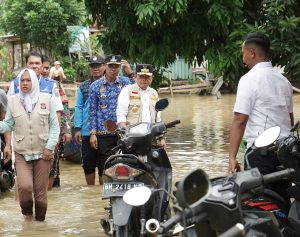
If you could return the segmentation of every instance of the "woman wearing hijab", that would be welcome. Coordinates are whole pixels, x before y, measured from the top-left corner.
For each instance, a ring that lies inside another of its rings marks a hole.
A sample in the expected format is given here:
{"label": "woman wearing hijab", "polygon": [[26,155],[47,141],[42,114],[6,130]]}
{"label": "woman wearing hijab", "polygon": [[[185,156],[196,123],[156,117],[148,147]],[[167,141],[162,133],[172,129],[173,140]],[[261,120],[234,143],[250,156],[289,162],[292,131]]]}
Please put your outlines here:
{"label": "woman wearing hijab", "polygon": [[33,203],[32,192],[34,197],[35,213],[35,220],[44,222],[47,209],[47,190],[49,174],[53,152],[59,136],[59,127],[54,104],[51,100],[51,94],[39,93],[39,84],[36,74],[33,70],[25,68],[21,71],[18,76],[20,78],[19,83],[20,93],[12,96],[8,97],[8,104],[6,116],[4,121],[0,122],[0,133],[14,131],[13,142],[15,158],[15,165],[17,176],[17,186],[20,206],[25,219],[32,219],[33,215]]}

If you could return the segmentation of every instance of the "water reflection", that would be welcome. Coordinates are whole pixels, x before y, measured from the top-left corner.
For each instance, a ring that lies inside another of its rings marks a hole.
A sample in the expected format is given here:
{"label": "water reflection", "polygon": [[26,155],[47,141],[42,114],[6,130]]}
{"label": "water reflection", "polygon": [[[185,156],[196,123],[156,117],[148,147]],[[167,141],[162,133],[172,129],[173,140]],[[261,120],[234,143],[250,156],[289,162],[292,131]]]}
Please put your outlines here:
{"label": "water reflection", "polygon": [[211,176],[225,175],[227,168],[227,162],[226,158],[227,154],[229,138],[229,127],[231,123],[232,115],[232,110],[235,96],[229,95],[224,95],[221,100],[211,96],[204,97],[194,96],[180,96],[171,99],[171,105],[163,114],[165,120],[180,119],[182,123],[176,128],[168,130],[167,138],[169,155],[173,159],[174,175],[174,179],[178,179],[192,169],[197,167],[202,168]]}
{"label": "water reflection", "polygon": [[[163,117],[166,122],[180,119],[181,123],[177,127],[168,130],[167,139],[167,151],[172,161],[173,169],[173,178],[174,182],[190,171],[198,167],[203,169],[212,177],[227,175],[227,159],[229,139],[229,132],[232,116],[232,110],[235,96],[231,95],[224,95],[219,100],[215,97],[209,96],[205,97],[193,96],[177,96],[174,98],[170,98],[170,105],[163,113]],[[105,213],[103,208],[107,205],[107,201],[101,199],[101,188],[98,186],[87,187],[85,184],[84,176],[80,165],[62,161],[61,164],[61,188],[55,188],[49,192],[49,206],[45,223],[34,222],[24,222],[18,203],[14,199],[14,191],[6,192],[3,199],[0,199],[0,236],[8,237],[22,236],[69,237],[73,236],[80,237],[84,237],[105,236],[100,225],[100,218],[104,217]],[[300,99],[300,95],[295,95],[294,99],[295,103],[295,120],[298,120]],[[74,98],[70,103],[74,105]]]}

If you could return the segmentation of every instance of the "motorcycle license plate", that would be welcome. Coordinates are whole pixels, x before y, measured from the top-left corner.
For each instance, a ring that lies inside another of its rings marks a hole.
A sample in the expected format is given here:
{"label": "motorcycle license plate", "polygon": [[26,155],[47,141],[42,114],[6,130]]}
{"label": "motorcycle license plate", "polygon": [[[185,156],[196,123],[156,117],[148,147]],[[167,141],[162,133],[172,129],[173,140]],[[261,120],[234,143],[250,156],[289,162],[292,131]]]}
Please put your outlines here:
{"label": "motorcycle license plate", "polygon": [[144,183],[137,182],[131,183],[118,183],[112,182],[114,183],[104,183],[103,186],[102,197],[117,196],[122,196],[124,195],[126,191],[130,190],[130,189],[135,187],[144,186]]}

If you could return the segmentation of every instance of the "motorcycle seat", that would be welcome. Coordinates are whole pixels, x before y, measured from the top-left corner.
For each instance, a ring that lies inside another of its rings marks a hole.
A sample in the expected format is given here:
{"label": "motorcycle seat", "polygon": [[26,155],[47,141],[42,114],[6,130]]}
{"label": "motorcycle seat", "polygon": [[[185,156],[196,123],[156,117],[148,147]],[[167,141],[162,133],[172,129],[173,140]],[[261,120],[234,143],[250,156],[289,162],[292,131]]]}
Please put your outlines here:
{"label": "motorcycle seat", "polygon": [[273,199],[275,199],[275,200],[281,209],[287,213],[288,213],[288,210],[290,206],[290,203],[289,203],[282,197],[277,193],[275,191],[268,189],[264,189],[264,192],[263,190],[264,195],[268,196]]}

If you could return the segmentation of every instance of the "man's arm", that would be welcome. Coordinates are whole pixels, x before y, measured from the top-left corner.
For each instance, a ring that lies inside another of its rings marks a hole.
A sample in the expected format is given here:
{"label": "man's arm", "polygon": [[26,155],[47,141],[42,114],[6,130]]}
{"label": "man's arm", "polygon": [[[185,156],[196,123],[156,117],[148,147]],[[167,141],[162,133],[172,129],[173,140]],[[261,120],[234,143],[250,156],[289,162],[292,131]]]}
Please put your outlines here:
{"label": "man's arm", "polygon": [[74,139],[77,144],[80,144],[81,140],[81,130],[83,123],[83,109],[84,105],[83,100],[83,94],[80,88],[78,88],[77,92],[75,109],[74,116],[74,124],[75,130]]}
{"label": "man's arm", "polygon": [[96,131],[97,129],[97,116],[98,100],[97,93],[94,89],[95,87],[94,85],[96,84],[92,84],[89,89],[89,130],[92,131]]}
{"label": "man's arm", "polygon": [[90,88],[89,89],[89,120],[88,118],[89,129],[91,133],[90,138],[90,142],[91,146],[93,149],[97,149],[98,147],[97,139],[96,135],[97,127],[97,114],[98,100],[97,93],[94,88],[95,86],[95,84],[91,84]]}
{"label": "man's arm", "polygon": [[64,73],[64,71],[62,67],[59,68],[61,68],[60,73],[61,78],[62,76],[61,81],[64,79],[66,79],[66,77]]}
{"label": "man's arm", "polygon": [[229,156],[229,164],[228,171],[229,173],[233,173],[240,170],[240,167],[238,163],[236,158],[238,151],[246,126],[249,116],[247,115],[235,112],[231,129],[230,136]]}
{"label": "man's arm", "polygon": [[10,112],[8,108],[8,110],[6,114],[6,121],[9,128],[10,126],[10,128],[7,133],[6,131],[4,134],[5,146],[3,153],[4,157],[4,163],[6,164],[11,158],[11,152],[12,154],[11,145],[11,130],[12,130],[14,126],[14,122]]}
{"label": "man's arm", "polygon": [[4,158],[5,159],[4,163],[7,163],[11,158],[11,152],[12,154],[11,145],[11,132],[6,132],[8,133],[4,133],[5,147],[3,152]]}

